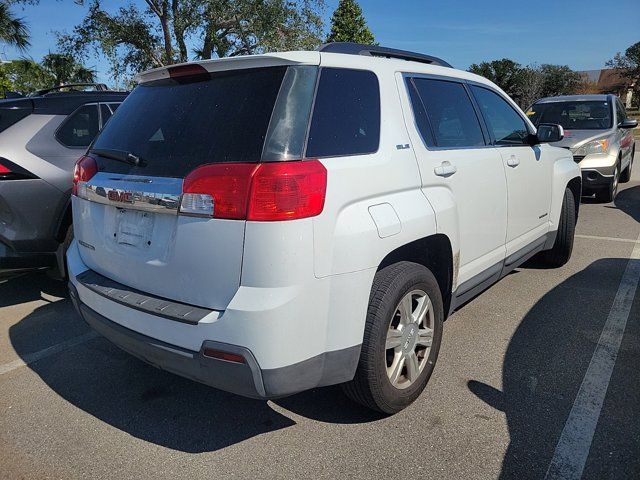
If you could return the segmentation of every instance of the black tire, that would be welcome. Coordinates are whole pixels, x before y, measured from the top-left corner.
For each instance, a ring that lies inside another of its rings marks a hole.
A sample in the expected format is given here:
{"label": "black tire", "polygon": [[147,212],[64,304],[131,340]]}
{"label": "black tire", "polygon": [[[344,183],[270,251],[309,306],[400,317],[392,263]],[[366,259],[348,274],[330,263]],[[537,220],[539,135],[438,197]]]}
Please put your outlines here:
{"label": "black tire", "polygon": [[629,182],[631,178],[633,162],[635,153],[635,147],[634,147],[631,153],[631,159],[627,168],[621,173],[619,182],[622,183],[627,183]]}
{"label": "black tire", "polygon": [[538,258],[543,263],[552,267],[560,267],[566,264],[569,260],[571,256],[573,247],[576,221],[576,212],[574,195],[568,187],[565,191],[557,234],[553,247],[549,250],[542,252]]}
{"label": "black tire", "polygon": [[[374,410],[387,414],[397,413],[412,403],[423,391],[433,371],[441,343],[444,315],[442,297],[438,284],[433,274],[424,266],[410,262],[400,262],[384,268],[376,274],[371,292],[360,358],[354,379],[342,385],[345,394],[354,401]],[[386,339],[390,326],[400,302],[412,290],[421,290],[429,296],[433,311],[433,340],[430,348],[423,358],[426,363],[416,379],[408,387],[400,389],[393,386],[387,374],[387,361]]]}
{"label": "black tire", "polygon": [[596,191],[595,196],[596,200],[601,203],[608,203],[612,202],[617,194],[619,184],[620,180],[620,162],[618,162],[614,171],[614,174],[611,182],[606,189]]}

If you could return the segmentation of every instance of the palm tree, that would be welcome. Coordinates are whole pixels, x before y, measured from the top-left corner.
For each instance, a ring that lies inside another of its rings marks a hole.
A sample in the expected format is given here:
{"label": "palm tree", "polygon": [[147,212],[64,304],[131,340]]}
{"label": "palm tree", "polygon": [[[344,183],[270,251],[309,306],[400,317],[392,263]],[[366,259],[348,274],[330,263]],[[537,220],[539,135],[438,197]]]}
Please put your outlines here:
{"label": "palm tree", "polygon": [[58,85],[63,85],[69,83],[91,83],[95,81],[95,71],[92,70],[76,62],[71,56],[57,53],[49,53],[41,60],[41,66],[53,79],[53,84]]}
{"label": "palm tree", "polygon": [[26,50],[26,48],[30,46],[28,29],[26,24],[23,19],[15,16],[13,14],[10,10],[7,2],[0,0],[0,43],[5,43],[22,51]]}

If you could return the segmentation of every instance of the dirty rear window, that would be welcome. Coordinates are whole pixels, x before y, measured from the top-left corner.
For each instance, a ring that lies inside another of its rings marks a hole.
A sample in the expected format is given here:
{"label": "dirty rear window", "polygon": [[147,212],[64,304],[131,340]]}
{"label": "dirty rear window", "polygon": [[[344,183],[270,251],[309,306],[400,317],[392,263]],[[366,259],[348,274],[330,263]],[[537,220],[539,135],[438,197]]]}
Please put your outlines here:
{"label": "dirty rear window", "polygon": [[136,87],[114,114],[94,143],[93,148],[127,152],[142,158],[147,165],[137,167],[102,157],[98,159],[100,170],[117,173],[181,178],[201,164],[232,162],[260,162],[268,126],[285,72],[287,67],[269,67],[265,68],[219,72],[196,77],[176,80],[170,79],[153,82]]}

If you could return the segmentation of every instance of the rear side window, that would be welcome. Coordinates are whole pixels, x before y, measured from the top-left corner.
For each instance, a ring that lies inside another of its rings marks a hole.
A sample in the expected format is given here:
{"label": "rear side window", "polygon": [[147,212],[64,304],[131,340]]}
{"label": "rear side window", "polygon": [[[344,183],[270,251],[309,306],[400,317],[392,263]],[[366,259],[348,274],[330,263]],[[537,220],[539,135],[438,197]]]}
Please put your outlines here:
{"label": "rear side window", "polygon": [[494,138],[497,145],[519,145],[528,144],[527,140],[529,132],[525,122],[521,116],[501,97],[497,94],[487,89],[473,85],[471,88],[476,98],[488,127]]}
{"label": "rear side window", "polygon": [[417,125],[428,147],[458,148],[464,147],[485,146],[485,141],[478,118],[465,88],[462,84],[454,82],[419,78],[408,79],[410,92],[412,89],[416,90],[411,95]]}
{"label": "rear side window", "polygon": [[56,137],[59,142],[68,147],[88,147],[99,131],[99,117],[97,104],[89,104],[82,106],[76,110],[65,120],[56,133]]}
{"label": "rear side window", "polygon": [[29,115],[32,111],[31,108],[0,108],[0,133]]}
{"label": "rear side window", "polygon": [[316,95],[306,151],[306,157],[313,158],[365,154],[376,152],[378,149],[380,133],[380,97],[378,81],[376,75],[370,71],[333,68],[322,68]]}
{"label": "rear side window", "polygon": [[201,164],[233,162],[256,162],[260,160],[267,130],[286,67],[263,68],[220,72],[179,79],[168,79],[137,86],[118,109],[118,113],[107,124],[94,144],[95,149],[116,150],[133,154],[141,158],[147,164],[136,167],[101,157],[98,164],[101,170],[118,173],[182,178]]}

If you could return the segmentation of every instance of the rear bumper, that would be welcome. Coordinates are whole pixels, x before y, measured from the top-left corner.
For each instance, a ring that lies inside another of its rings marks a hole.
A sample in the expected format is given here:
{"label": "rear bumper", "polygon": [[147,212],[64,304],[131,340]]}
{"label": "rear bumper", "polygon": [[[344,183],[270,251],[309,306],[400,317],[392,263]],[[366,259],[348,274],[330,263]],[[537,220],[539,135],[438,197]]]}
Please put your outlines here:
{"label": "rear bumper", "polygon": [[[77,311],[86,323],[121,349],[146,362],[159,368],[222,390],[248,397],[263,399],[283,397],[316,387],[345,382],[353,377],[360,353],[360,345],[322,354],[287,366],[269,369],[262,369],[252,352],[246,347],[213,340],[204,340],[198,352],[156,339],[125,327],[103,316],[82,302],[76,286],[69,282],[70,297]],[[241,355],[245,360],[243,364],[205,356],[205,349],[210,349]],[[185,329],[194,326],[182,324]]]}
{"label": "rear bumper", "polygon": [[56,261],[55,253],[43,253],[17,252],[0,240],[0,270],[7,269],[17,269],[28,268],[49,267],[54,266]]}

